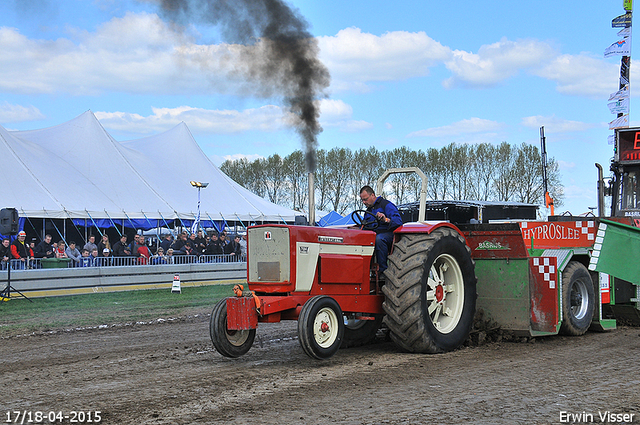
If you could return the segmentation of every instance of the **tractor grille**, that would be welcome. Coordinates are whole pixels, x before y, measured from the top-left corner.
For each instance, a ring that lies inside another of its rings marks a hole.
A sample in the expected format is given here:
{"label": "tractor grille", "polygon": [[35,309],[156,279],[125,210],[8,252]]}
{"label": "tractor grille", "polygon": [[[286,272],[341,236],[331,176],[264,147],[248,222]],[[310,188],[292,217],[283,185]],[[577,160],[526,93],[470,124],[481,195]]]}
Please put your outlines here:
{"label": "tractor grille", "polygon": [[281,227],[266,227],[249,228],[248,233],[248,269],[249,273],[248,277],[250,282],[272,282],[277,283],[290,282],[290,242],[289,229]]}

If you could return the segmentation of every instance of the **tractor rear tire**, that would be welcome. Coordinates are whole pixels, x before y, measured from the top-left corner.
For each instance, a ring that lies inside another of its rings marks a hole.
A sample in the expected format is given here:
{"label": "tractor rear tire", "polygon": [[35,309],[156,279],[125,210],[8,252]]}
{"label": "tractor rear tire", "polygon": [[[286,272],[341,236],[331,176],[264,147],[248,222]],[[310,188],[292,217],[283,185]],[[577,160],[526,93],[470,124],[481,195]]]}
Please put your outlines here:
{"label": "tractor rear tire", "polygon": [[210,324],[210,336],[213,344],[217,351],[225,357],[236,358],[241,356],[247,353],[253,344],[255,337],[256,329],[244,330],[229,330],[227,327],[227,304],[225,298],[220,301],[215,305],[211,315]]}
{"label": "tractor rear tire", "polygon": [[582,263],[575,261],[570,261],[562,274],[562,280],[563,284],[562,291],[562,324],[559,332],[564,335],[577,336],[583,335],[589,329],[594,314],[594,310],[596,301],[594,285],[590,274],[587,269]]}
{"label": "tractor rear tire", "polygon": [[302,348],[307,355],[313,358],[321,360],[330,358],[335,354],[341,346],[345,328],[342,311],[338,303],[331,297],[319,295],[311,298],[302,307],[298,320],[298,331],[299,341]]}
{"label": "tractor rear tire", "polygon": [[452,228],[441,227],[428,234],[402,234],[394,247],[389,259],[389,266],[385,273],[387,281],[382,290],[385,296],[383,307],[386,314],[384,321],[390,331],[390,336],[396,345],[409,352],[424,353],[437,353],[450,351],[461,345],[467,338],[473,324],[476,300],[476,276],[470,250],[462,236]]}
{"label": "tractor rear tire", "polygon": [[382,321],[382,316],[378,314],[374,320],[345,320],[345,328],[341,348],[348,348],[357,347],[369,344],[375,339],[377,332],[381,325]]}

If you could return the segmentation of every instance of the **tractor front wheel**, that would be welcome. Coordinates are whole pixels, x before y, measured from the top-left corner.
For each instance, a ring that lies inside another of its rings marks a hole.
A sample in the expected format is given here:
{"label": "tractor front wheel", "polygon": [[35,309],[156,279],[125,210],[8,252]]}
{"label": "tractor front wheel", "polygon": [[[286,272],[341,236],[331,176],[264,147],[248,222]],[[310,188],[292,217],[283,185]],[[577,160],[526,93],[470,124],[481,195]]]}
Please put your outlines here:
{"label": "tractor front wheel", "polygon": [[587,269],[582,263],[575,261],[571,261],[564,270],[562,276],[563,280],[562,295],[563,318],[560,333],[566,335],[576,336],[583,335],[588,329],[593,318],[596,299],[593,282]]}
{"label": "tractor front wheel", "polygon": [[219,353],[226,357],[237,358],[247,353],[253,344],[256,332],[256,329],[244,330],[229,330],[227,327],[227,304],[225,298],[218,302],[215,306],[212,312],[210,322],[210,335],[213,345]]}
{"label": "tractor front wheel", "polygon": [[384,321],[390,331],[390,337],[398,346],[410,352],[425,353],[434,353],[450,351],[461,345],[468,336],[472,326],[475,312],[476,294],[476,280],[474,266],[470,251],[463,237],[452,228],[441,227],[428,234],[403,234],[395,245],[389,259],[389,266],[385,273],[387,281],[382,290],[385,296],[383,307],[386,314]]}
{"label": "tractor front wheel", "polygon": [[310,357],[322,360],[330,358],[337,352],[341,345],[344,333],[344,326],[343,315],[340,306],[333,298],[326,296],[315,296],[307,301],[302,308],[298,320],[298,331],[299,341],[305,353]]}

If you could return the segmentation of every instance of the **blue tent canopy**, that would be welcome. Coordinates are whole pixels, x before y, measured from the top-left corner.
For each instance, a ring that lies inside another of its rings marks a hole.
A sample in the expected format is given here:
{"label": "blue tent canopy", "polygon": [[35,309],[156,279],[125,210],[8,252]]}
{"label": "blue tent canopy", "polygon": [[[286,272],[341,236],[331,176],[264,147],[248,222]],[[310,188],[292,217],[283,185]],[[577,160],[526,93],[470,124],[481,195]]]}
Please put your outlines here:
{"label": "blue tent canopy", "polygon": [[338,225],[350,225],[355,224],[351,218],[351,214],[345,217],[334,211],[332,211],[323,217],[318,221],[318,225],[321,227],[333,226]]}

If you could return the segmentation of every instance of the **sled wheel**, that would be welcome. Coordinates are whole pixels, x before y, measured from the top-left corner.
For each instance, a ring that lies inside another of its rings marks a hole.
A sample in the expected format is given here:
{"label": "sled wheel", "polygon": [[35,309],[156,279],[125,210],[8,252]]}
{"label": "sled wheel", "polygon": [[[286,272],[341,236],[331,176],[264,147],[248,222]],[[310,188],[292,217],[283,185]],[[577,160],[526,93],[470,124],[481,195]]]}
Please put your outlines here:
{"label": "sled wheel", "polygon": [[302,308],[298,320],[298,334],[300,343],[305,353],[309,356],[320,360],[329,358],[337,352],[342,342],[344,331],[344,325],[342,312],[340,306],[334,299],[327,296],[315,296],[307,301]]}
{"label": "sled wheel", "polygon": [[389,327],[391,339],[400,347],[410,352],[431,353],[450,351],[461,345],[467,338],[471,329],[475,312],[476,292],[476,281],[473,259],[463,237],[453,229],[444,227],[436,229],[430,234],[404,234],[394,246],[393,252],[389,257],[389,266],[385,274],[387,281],[382,290],[385,296],[383,307],[386,314],[383,322]]}
{"label": "sled wheel", "polygon": [[256,329],[246,330],[231,330],[227,329],[227,304],[225,298],[220,301],[215,305],[211,315],[210,326],[210,335],[213,345],[219,353],[226,357],[237,358],[247,353],[251,347],[254,341]]}
{"label": "sled wheel", "polygon": [[376,316],[376,320],[365,320],[351,319],[344,316],[344,322],[345,328],[341,348],[359,347],[370,343],[375,339],[376,334],[382,323],[382,316]]}
{"label": "sled wheel", "polygon": [[595,304],[595,292],[593,282],[587,269],[583,264],[576,261],[571,261],[564,270],[562,276],[563,281],[562,294],[562,305],[563,309],[562,320],[562,324],[560,330],[560,334],[575,336],[583,335],[588,329],[591,323],[593,317]]}

